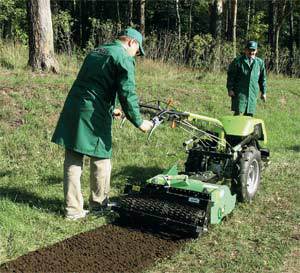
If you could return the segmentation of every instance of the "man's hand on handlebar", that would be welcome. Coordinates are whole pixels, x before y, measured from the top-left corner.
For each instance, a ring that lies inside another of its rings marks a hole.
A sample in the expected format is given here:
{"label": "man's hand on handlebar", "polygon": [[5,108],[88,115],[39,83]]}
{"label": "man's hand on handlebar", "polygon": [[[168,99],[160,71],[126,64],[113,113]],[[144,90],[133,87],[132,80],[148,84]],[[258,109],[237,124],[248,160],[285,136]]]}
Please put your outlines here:
{"label": "man's hand on handlebar", "polygon": [[152,121],[147,120],[143,120],[143,122],[140,126],[139,128],[143,133],[144,131],[144,133],[149,131],[153,128],[153,124],[154,125]]}

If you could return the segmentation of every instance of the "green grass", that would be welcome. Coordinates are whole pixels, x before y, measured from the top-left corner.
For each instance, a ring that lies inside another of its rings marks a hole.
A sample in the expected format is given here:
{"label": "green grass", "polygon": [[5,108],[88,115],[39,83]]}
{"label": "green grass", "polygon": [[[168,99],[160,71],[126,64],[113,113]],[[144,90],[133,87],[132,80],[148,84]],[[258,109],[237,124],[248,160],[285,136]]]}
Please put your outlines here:
{"label": "green grass", "polygon": [[[68,222],[63,219],[63,202],[62,181],[63,149],[49,142],[67,93],[76,75],[81,60],[60,56],[61,74],[57,75],[39,73],[35,74],[26,69],[26,50],[10,51],[3,44],[1,50],[0,77],[0,263],[6,262],[35,249],[49,245],[78,233],[92,229],[106,223],[110,219],[90,217],[83,222]],[[256,116],[265,119],[268,135],[268,146],[271,151],[271,165],[266,169],[258,196],[253,204],[239,204],[230,217],[220,225],[211,227],[206,235],[187,244],[171,258],[159,262],[146,272],[283,272],[288,267],[285,261],[292,265],[299,257],[299,231],[300,213],[299,209],[300,157],[300,80],[271,75],[268,79],[268,100],[266,104],[259,102]],[[137,77],[138,93],[143,100],[164,99],[173,99],[175,106],[179,109],[215,117],[230,114],[230,104],[225,88],[226,74],[211,74],[196,70],[191,70],[146,60],[139,61],[137,67]],[[121,130],[117,121],[113,130],[113,152],[112,195],[118,195],[126,181],[145,179],[167,168],[175,162],[183,163],[186,158],[181,144],[187,136],[182,131],[165,126],[155,131],[150,143],[145,142],[147,137],[128,123]],[[84,169],[82,182],[85,201],[89,193],[88,168]],[[88,167],[88,158],[85,163]]]}

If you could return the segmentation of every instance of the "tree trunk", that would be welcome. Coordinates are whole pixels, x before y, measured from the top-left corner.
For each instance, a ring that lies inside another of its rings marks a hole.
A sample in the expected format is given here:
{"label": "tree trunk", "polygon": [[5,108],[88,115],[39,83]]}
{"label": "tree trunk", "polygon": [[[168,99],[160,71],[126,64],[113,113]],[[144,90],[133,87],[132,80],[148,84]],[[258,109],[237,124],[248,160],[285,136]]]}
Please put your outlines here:
{"label": "tree trunk", "polygon": [[210,19],[211,17],[210,24],[210,29],[211,33],[214,38],[221,38],[222,30],[222,21],[223,5],[223,1],[221,0],[212,0],[211,9],[211,14]]}
{"label": "tree trunk", "polygon": [[233,44],[233,56],[236,57],[236,32],[237,14],[237,0],[231,0],[231,16],[232,28],[232,32],[231,30],[232,35],[231,39]]}
{"label": "tree trunk", "polygon": [[276,74],[279,74],[279,38],[280,30],[284,20],[287,15],[286,10],[286,0],[274,0],[275,7],[277,16],[276,20],[276,22],[274,16],[273,18],[275,26],[275,34],[273,48],[273,54],[275,62],[275,70]]}
{"label": "tree trunk", "polygon": [[221,52],[221,48],[222,28],[222,21],[223,5],[223,1],[221,0],[213,0],[211,6],[210,5],[211,11],[211,18],[210,25],[211,33],[215,41],[214,55],[213,58],[212,66],[213,71],[218,71],[220,70],[221,58],[220,59]]}
{"label": "tree trunk", "polygon": [[300,17],[298,17],[298,25],[297,29],[296,42],[298,48],[300,48]]}
{"label": "tree trunk", "polygon": [[226,40],[229,41],[230,41],[231,33],[230,34],[231,28],[230,30],[231,20],[230,16],[231,12],[230,10],[231,8],[231,4],[230,0],[226,0],[224,3],[225,18],[224,23],[224,29],[226,37]]}
{"label": "tree trunk", "polygon": [[184,54],[185,64],[188,64],[190,60],[191,56],[190,51],[191,46],[190,46],[192,42],[192,22],[193,20],[192,13],[194,2],[196,0],[189,0],[189,9],[188,26],[188,39],[185,46]]}
{"label": "tree trunk", "polygon": [[146,0],[140,0],[140,31],[142,34],[144,38],[145,36],[145,6]]}
{"label": "tree trunk", "polygon": [[82,30],[81,13],[82,15],[81,8],[81,1],[74,1],[74,13],[72,14],[72,18],[76,18],[76,20],[74,20],[74,35],[73,35],[75,43],[80,47],[82,43]]}
{"label": "tree trunk", "polygon": [[128,26],[133,26],[133,0],[129,0],[128,3]]}
{"label": "tree trunk", "polygon": [[250,21],[254,22],[253,21],[253,20],[256,14],[256,2],[255,1],[257,0],[251,0],[252,4],[251,5],[251,17]]}
{"label": "tree trunk", "polygon": [[188,34],[189,40],[191,40],[192,34],[192,23],[193,19],[192,16],[192,12],[193,8],[194,0],[190,0],[189,14],[188,27]]}
{"label": "tree trunk", "polygon": [[271,0],[267,3],[269,4],[268,11],[268,17],[269,22],[268,31],[268,41],[272,51],[271,58],[269,64],[269,69],[272,70],[274,69],[275,64],[274,57],[275,59],[275,54],[274,50],[275,46],[275,35],[277,18],[278,16],[277,15],[276,0]]}
{"label": "tree trunk", "polygon": [[271,47],[273,47],[274,43],[274,37],[275,25],[274,23],[277,19],[276,20],[277,16],[275,6],[275,0],[270,0],[268,3],[268,42]]}
{"label": "tree trunk", "polygon": [[236,57],[236,32],[237,14],[237,0],[229,0],[227,9],[229,10],[229,23],[227,35],[227,40],[232,42],[233,50],[233,56]]}
{"label": "tree trunk", "polygon": [[247,5],[248,3],[247,10],[247,17],[246,32],[246,38],[249,39],[249,32],[250,26],[251,10],[251,0],[248,0]]}
{"label": "tree trunk", "polygon": [[274,52],[275,66],[275,70],[276,74],[279,74],[279,38],[280,28],[278,27],[276,27],[275,32],[275,39]]}
{"label": "tree trunk", "polygon": [[289,29],[290,33],[289,38],[289,59],[288,72],[291,77],[294,73],[293,68],[294,59],[295,55],[294,49],[295,51],[294,44],[294,6],[294,2],[293,0],[289,0],[290,15],[289,18]]}
{"label": "tree trunk", "polygon": [[181,19],[179,9],[179,0],[175,0],[176,14],[176,22],[178,37],[179,41],[181,38]]}
{"label": "tree trunk", "polygon": [[89,10],[90,12],[89,4],[92,3],[87,1],[87,0],[81,0],[81,14],[80,12],[81,20],[80,18],[81,24],[81,48],[84,48],[87,44],[89,37],[90,28],[89,25],[90,24],[88,20],[89,20]]}
{"label": "tree trunk", "polygon": [[119,0],[116,0],[116,9],[117,25],[117,32],[120,33],[121,29],[121,24],[120,13]]}
{"label": "tree trunk", "polygon": [[29,0],[28,3],[29,32],[29,59],[28,63],[32,68],[34,70],[38,70],[51,71],[55,73],[59,73],[59,67],[57,62],[54,56],[53,33],[51,17],[50,0]]}

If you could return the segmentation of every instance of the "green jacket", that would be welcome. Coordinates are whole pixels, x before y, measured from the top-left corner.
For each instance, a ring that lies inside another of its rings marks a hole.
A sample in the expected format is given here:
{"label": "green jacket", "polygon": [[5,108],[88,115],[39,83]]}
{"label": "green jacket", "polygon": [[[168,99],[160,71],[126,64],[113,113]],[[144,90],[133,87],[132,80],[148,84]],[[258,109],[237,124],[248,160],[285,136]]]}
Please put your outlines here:
{"label": "green jacket", "polygon": [[135,62],[134,58],[129,56],[122,45],[120,41],[117,40],[112,43],[101,46],[87,55],[76,79],[67,97],[56,128],[52,138],[53,142],[67,148],[89,156],[104,158],[111,158],[112,148],[112,130],[113,112],[117,95],[124,112],[127,118],[138,128],[142,123],[142,120],[139,109],[138,98],[135,91]]}
{"label": "green jacket", "polygon": [[227,83],[227,87],[228,91],[234,91],[235,95],[232,99],[231,110],[236,112],[245,113],[243,112],[255,114],[257,100],[259,89],[264,95],[266,92],[266,71],[265,66],[263,60],[257,57],[255,58],[250,66],[248,58],[244,55],[236,58],[233,61],[229,66],[228,72]]}

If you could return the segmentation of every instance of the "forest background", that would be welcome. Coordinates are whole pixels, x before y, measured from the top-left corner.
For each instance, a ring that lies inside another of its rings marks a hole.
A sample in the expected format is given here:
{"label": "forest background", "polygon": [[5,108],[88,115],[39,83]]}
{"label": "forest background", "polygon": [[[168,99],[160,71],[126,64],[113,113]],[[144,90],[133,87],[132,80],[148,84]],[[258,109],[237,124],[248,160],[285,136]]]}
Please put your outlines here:
{"label": "forest background", "polygon": [[[54,48],[56,53],[65,53],[69,55],[83,56],[86,52],[100,44],[113,40],[121,29],[128,26],[134,26],[144,34],[147,58],[164,60],[197,68],[213,71],[225,70],[232,59],[241,53],[247,40],[256,40],[259,44],[259,56],[264,59],[268,70],[296,77],[300,77],[300,0],[294,0],[133,0],[50,0],[51,6]],[[30,11],[33,0],[0,0],[0,48],[6,42],[20,43],[30,48]],[[0,64],[7,68],[14,65],[1,55]]]}

